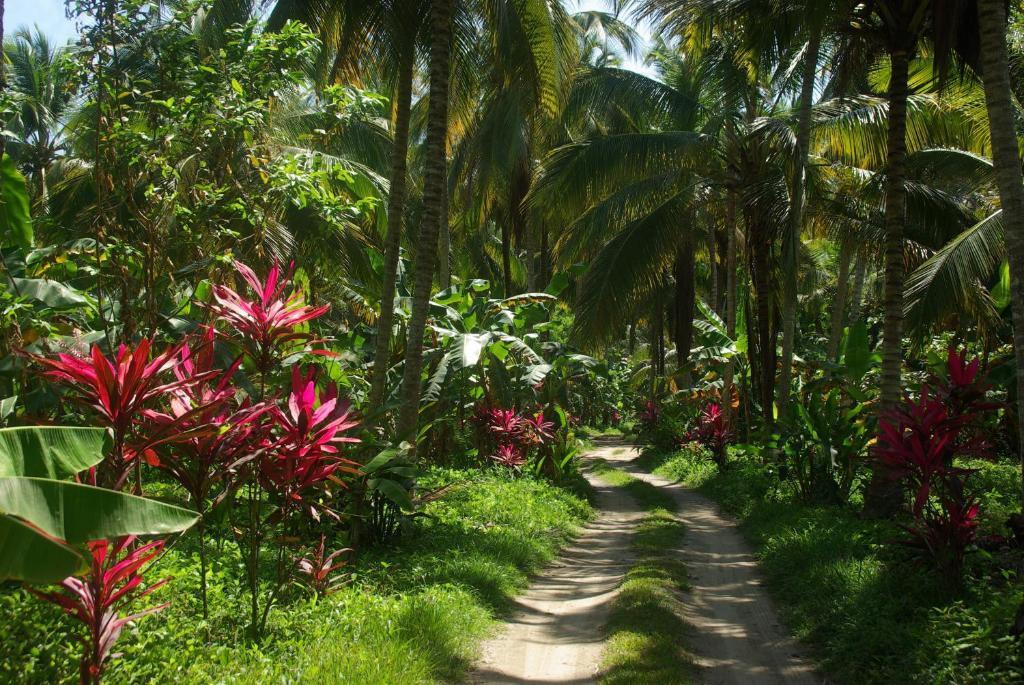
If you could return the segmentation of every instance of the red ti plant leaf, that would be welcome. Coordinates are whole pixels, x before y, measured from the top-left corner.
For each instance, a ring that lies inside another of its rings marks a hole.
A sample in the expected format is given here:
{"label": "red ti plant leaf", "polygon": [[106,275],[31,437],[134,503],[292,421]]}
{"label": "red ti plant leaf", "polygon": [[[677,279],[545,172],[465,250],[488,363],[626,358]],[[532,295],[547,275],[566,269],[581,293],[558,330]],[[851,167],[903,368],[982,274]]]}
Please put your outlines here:
{"label": "red ti plant leaf", "polygon": [[360,440],[343,434],[359,423],[352,416],[349,404],[339,400],[336,387],[332,382],[318,395],[315,369],[311,368],[304,376],[297,365],[292,371],[292,388],[288,398],[286,412],[275,405],[269,413],[281,437],[260,459],[259,473],[265,488],[281,497],[285,504],[303,502],[302,492],[335,477],[335,473],[358,473],[358,464],[339,455],[339,444],[356,443]]}
{"label": "red ti plant leaf", "polygon": [[347,565],[347,561],[338,561],[342,555],[352,552],[352,548],[343,548],[330,553],[326,553],[326,536],[321,535],[319,545],[307,556],[300,559],[297,564],[297,572],[303,584],[319,597],[325,596],[335,591],[347,580],[339,571]]}
{"label": "red ti plant leaf", "polygon": [[182,384],[166,392],[167,405],[165,410],[145,410],[144,415],[152,434],[165,434],[172,431],[179,433],[175,442],[160,444],[157,466],[178,481],[188,493],[197,511],[202,512],[213,487],[220,481],[226,484],[236,466],[255,450],[262,435],[260,421],[270,410],[269,405],[238,401],[232,380],[241,363],[240,358],[224,370],[217,369],[214,356],[215,333],[211,327],[206,327],[194,346],[187,343],[180,347],[179,362],[173,369],[174,375]]}
{"label": "red ti plant leaf", "polygon": [[301,292],[290,288],[295,264],[290,265],[288,273],[284,275],[276,262],[264,280],[260,280],[251,268],[236,260],[235,269],[249,287],[251,297],[247,297],[224,285],[215,285],[213,292],[213,301],[210,306],[212,312],[231,328],[225,335],[237,340],[261,372],[267,372],[281,355],[296,346],[313,341],[314,335],[301,327],[329,311],[329,305],[314,307],[306,305]]}
{"label": "red ti plant leaf", "polygon": [[114,646],[125,624],[164,609],[167,603],[128,613],[129,607],[167,582],[167,578],[148,585],[143,584],[143,569],[163,550],[164,542],[159,540],[138,546],[133,535],[111,542],[104,540],[89,542],[90,569],[84,578],[69,577],[60,583],[61,591],[45,592],[30,588],[35,595],[58,606],[87,627],[87,633],[83,642],[85,647],[80,664],[81,683],[99,683]]}
{"label": "red ti plant leaf", "polygon": [[947,379],[933,379],[934,387],[923,386],[917,400],[908,397],[901,406],[893,408],[881,419],[874,457],[890,476],[902,484],[912,497],[912,525],[903,526],[912,536],[905,544],[930,555],[939,570],[952,585],[961,583],[965,551],[975,541],[979,505],[966,487],[973,471],[955,465],[957,456],[990,456],[992,447],[983,436],[981,421],[985,413],[998,405],[984,401],[986,389],[979,375],[980,363],[950,349],[947,361]]}
{"label": "red ti plant leaf", "polygon": [[485,419],[488,430],[499,445],[517,443],[520,439],[524,426],[522,417],[513,409],[492,408],[487,411]]}
{"label": "red ti plant leaf", "polygon": [[153,406],[167,396],[190,385],[205,380],[204,374],[179,376],[172,381],[165,376],[179,364],[177,356],[182,346],[171,347],[156,356],[152,356],[153,342],[145,338],[133,349],[121,344],[113,358],[106,357],[96,345],[87,358],[64,353],[58,354],[56,359],[38,356],[33,358],[44,368],[43,375],[69,388],[80,402],[88,406],[111,432],[114,453],[102,465],[106,468],[100,483],[119,489],[123,486],[131,464],[135,463],[137,476],[136,489],[142,488],[138,460],[144,457],[152,463],[155,456],[153,450],[157,445],[186,438],[179,424],[172,422],[156,432],[139,430],[144,411]]}
{"label": "red ti plant leaf", "polygon": [[539,445],[543,445],[554,439],[554,423],[545,419],[542,411],[531,417],[527,416],[521,418],[523,429],[521,432],[523,442]]}
{"label": "red ti plant leaf", "polygon": [[638,420],[641,425],[642,430],[647,431],[652,431],[656,430],[661,418],[661,408],[652,400],[648,400],[641,411],[638,415]]}
{"label": "red ti plant leaf", "polygon": [[498,446],[497,450],[491,457],[494,461],[502,466],[513,469],[518,469],[526,462],[526,458],[521,449],[516,444],[510,443],[506,443]]}

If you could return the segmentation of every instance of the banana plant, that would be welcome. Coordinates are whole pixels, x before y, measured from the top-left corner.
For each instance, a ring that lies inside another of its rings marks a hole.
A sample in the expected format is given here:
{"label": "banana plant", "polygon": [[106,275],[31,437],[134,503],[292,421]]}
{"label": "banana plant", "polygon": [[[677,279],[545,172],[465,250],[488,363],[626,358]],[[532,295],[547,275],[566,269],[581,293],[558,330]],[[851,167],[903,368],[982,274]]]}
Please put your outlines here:
{"label": "banana plant", "polygon": [[86,569],[85,545],[91,541],[124,536],[166,534],[185,530],[197,521],[196,514],[186,509],[132,495],[74,482],[69,478],[90,469],[102,460],[108,432],[101,428],[47,427],[16,427],[0,429],[0,580],[19,580],[40,584],[57,582]]}
{"label": "banana plant", "polygon": [[547,305],[557,299],[548,293],[526,293],[503,299],[490,299],[490,282],[477,279],[441,292],[432,301],[434,323],[429,327],[436,339],[426,356],[431,369],[425,395],[426,401],[438,401],[444,388],[450,385],[460,371],[475,369],[475,386],[486,396],[497,393],[504,406],[509,406],[525,392],[541,383],[552,368],[538,351],[540,334],[533,329],[548,318]]}

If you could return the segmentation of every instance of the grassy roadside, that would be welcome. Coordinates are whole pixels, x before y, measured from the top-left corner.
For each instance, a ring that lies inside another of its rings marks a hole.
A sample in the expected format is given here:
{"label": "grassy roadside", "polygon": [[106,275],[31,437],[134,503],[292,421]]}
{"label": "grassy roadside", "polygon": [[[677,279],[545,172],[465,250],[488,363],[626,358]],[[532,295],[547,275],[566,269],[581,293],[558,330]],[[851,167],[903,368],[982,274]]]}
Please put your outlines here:
{"label": "grassy roadside", "polygon": [[1021,581],[1013,576],[988,578],[980,565],[962,598],[950,598],[927,573],[896,558],[899,552],[886,542],[900,536],[894,525],[860,520],[854,507],[808,506],[794,500],[792,491],[754,463],[738,458],[722,473],[705,457],[694,452],[660,453],[648,451],[640,459],[644,468],[700,490],[741,521],[743,532],[757,548],[766,582],[790,628],[814,650],[825,671],[846,685],[904,683],[999,683],[1024,682],[1024,650],[1004,635],[1024,592]]}
{"label": "grassy roadside", "polygon": [[[363,685],[421,684],[457,681],[472,662],[480,642],[494,626],[494,616],[507,609],[510,599],[527,585],[529,575],[550,561],[561,546],[593,513],[580,495],[536,478],[514,478],[495,470],[435,470],[422,482],[425,489],[457,484],[445,497],[430,504],[395,547],[372,550],[361,559],[351,584],[317,603],[302,596],[272,612],[267,638],[257,647],[244,640],[244,595],[238,585],[237,555],[228,544],[215,560],[211,588],[211,621],[196,621],[198,576],[193,551],[180,544],[153,569],[153,577],[174,576],[173,582],[154,596],[154,602],[171,600],[170,608],[127,629],[117,647],[126,657],[113,662],[104,683],[359,683]],[[5,595],[0,614],[0,683],[76,683],[78,644],[54,609],[18,592]]]}
{"label": "grassy roadside", "polygon": [[672,515],[676,508],[674,499],[662,490],[600,460],[594,460],[593,471],[611,485],[622,488],[647,510],[648,514],[639,524],[634,542],[638,560],[628,572],[612,607],[607,627],[608,639],[602,659],[602,685],[646,685],[652,683],[667,685],[687,685],[692,682],[689,657],[683,648],[688,628],[681,617],[678,592],[686,587],[686,570],[675,554],[684,534],[683,525]]}

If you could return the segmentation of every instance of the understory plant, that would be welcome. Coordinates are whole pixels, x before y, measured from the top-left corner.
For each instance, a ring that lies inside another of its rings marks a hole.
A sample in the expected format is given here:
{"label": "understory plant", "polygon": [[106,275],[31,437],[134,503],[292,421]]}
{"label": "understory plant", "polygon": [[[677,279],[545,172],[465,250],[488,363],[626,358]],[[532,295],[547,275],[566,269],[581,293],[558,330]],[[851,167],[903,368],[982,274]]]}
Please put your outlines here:
{"label": "understory plant", "polygon": [[710,451],[714,460],[720,467],[725,465],[726,449],[732,437],[725,413],[718,403],[709,403],[698,416],[696,428],[689,433],[687,437],[692,441],[696,441]]}
{"label": "understory plant", "polygon": [[889,476],[901,484],[912,501],[910,509],[911,524],[903,526],[910,538],[901,542],[930,558],[941,575],[951,586],[958,587],[962,581],[965,554],[976,538],[980,505],[968,482],[973,472],[954,463],[957,457],[991,458],[993,449],[981,430],[983,419],[998,406],[986,400],[986,389],[978,358],[968,362],[966,355],[950,348],[948,352],[946,378],[936,378],[922,387],[917,398],[907,397],[902,405],[890,410],[881,420],[874,455]]}
{"label": "understory plant", "polygon": [[83,653],[80,662],[80,681],[83,685],[100,683],[113,648],[125,625],[166,608],[167,603],[140,609],[132,606],[167,582],[167,578],[147,584],[144,578],[145,569],[163,550],[164,543],[161,539],[140,545],[134,536],[125,536],[114,541],[98,540],[89,543],[90,561],[87,573],[82,577],[71,576],[60,582],[61,590],[52,592],[32,590],[35,595],[58,606],[85,626],[86,633],[82,639]]}

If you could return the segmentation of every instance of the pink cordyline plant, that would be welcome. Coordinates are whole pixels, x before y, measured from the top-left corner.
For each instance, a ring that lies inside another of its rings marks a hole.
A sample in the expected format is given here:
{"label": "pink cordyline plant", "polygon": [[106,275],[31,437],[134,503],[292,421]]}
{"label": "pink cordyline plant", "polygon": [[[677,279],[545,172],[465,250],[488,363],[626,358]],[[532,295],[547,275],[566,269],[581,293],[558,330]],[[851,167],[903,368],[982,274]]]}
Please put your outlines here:
{"label": "pink cordyline plant", "polygon": [[[197,528],[201,566],[200,589],[204,617],[208,616],[207,586],[206,582],[205,515],[208,509],[233,494],[238,470],[254,458],[266,435],[269,404],[252,404],[248,399],[238,403],[232,380],[241,362],[241,357],[223,371],[216,368],[214,351],[215,335],[212,327],[206,327],[194,345],[185,344],[181,346],[179,363],[172,370],[178,380],[195,379],[200,381],[173,388],[168,392],[166,410],[144,410],[144,416],[152,433],[178,429],[187,437],[156,449],[150,461],[174,478],[187,492],[200,518]],[[210,498],[218,484],[222,487],[215,501]]]}
{"label": "pink cordyline plant", "polygon": [[143,586],[143,568],[163,550],[164,542],[160,540],[137,546],[135,536],[127,536],[112,542],[104,540],[89,542],[90,568],[85,578],[69,577],[61,582],[62,592],[43,592],[31,589],[35,595],[58,606],[86,626],[88,632],[83,641],[85,649],[80,664],[80,676],[82,684],[94,684],[100,682],[113,647],[126,624],[163,609],[167,603],[124,615],[127,608],[166,583],[168,578]]}
{"label": "pink cordyline plant", "polygon": [[339,586],[343,585],[346,579],[339,571],[347,565],[347,561],[338,561],[342,555],[352,552],[351,548],[339,549],[330,553],[326,553],[326,537],[321,533],[319,545],[307,556],[302,558],[297,562],[296,569],[302,583],[310,589],[316,596],[321,597],[328,595],[337,590]]}
{"label": "pink cordyline plant", "polygon": [[709,403],[700,415],[696,436],[699,442],[711,451],[716,461],[720,464],[724,462],[726,454],[726,448],[731,436],[724,412],[718,403]]}
{"label": "pink cordyline plant", "polygon": [[[144,411],[172,393],[209,379],[211,373],[180,376],[170,381],[165,375],[179,364],[178,356],[181,346],[174,346],[152,357],[153,341],[144,338],[134,349],[121,344],[113,358],[107,358],[95,344],[87,358],[61,352],[56,359],[39,356],[33,358],[45,369],[42,375],[69,388],[77,399],[95,412],[103,424],[111,430],[114,451],[107,463],[106,484],[118,489],[122,486],[133,461],[136,468],[136,489],[141,490],[140,457],[155,465],[154,447],[165,443],[181,441],[190,435],[182,425],[189,417],[183,416],[162,425],[155,431],[137,431]],[[194,426],[191,430],[201,430]]]}
{"label": "pink cordyline plant", "polygon": [[314,307],[306,305],[301,291],[289,291],[294,270],[294,263],[290,265],[288,272],[284,275],[276,262],[262,282],[251,268],[239,261],[234,261],[236,270],[249,287],[254,296],[251,300],[225,285],[215,285],[213,292],[212,312],[231,327],[226,335],[240,343],[260,371],[267,371],[279,355],[299,344],[307,344],[315,339],[311,332],[298,329],[303,325],[325,314],[329,309],[329,305]]}
{"label": "pink cordyline plant", "polygon": [[519,469],[526,461],[526,457],[520,448],[516,444],[510,443],[500,444],[491,459],[502,466],[513,469]]}
{"label": "pink cordyline plant", "polygon": [[485,416],[486,425],[489,432],[498,444],[506,444],[518,442],[524,427],[522,417],[513,409],[490,408]]}
{"label": "pink cordyline plant", "polygon": [[977,500],[967,491],[966,483],[974,471],[954,465],[954,459],[959,456],[991,457],[991,446],[981,433],[979,424],[984,413],[997,405],[984,402],[985,388],[979,377],[980,364],[950,349],[947,361],[947,380],[933,379],[934,389],[924,385],[917,401],[908,397],[902,406],[895,407],[880,420],[878,440],[873,452],[877,462],[891,478],[902,483],[913,496],[912,508],[913,524],[905,527],[912,539],[903,543],[929,553],[948,582],[960,584],[966,548],[974,541],[977,532],[979,507]]}
{"label": "pink cordyline plant", "polygon": [[543,412],[539,412],[532,417],[526,416],[521,419],[523,428],[522,433],[522,440],[533,444],[542,445],[554,439],[554,423],[545,419]]}
{"label": "pink cordyline plant", "polygon": [[287,504],[303,502],[302,491],[330,479],[337,472],[358,473],[358,463],[339,456],[339,444],[358,443],[360,439],[342,435],[359,424],[352,416],[349,404],[339,400],[336,387],[332,382],[318,397],[315,369],[310,369],[304,376],[297,365],[292,369],[292,390],[288,397],[287,412],[275,407],[271,414],[281,436],[275,444],[260,460],[260,474],[268,489],[279,494]]}

